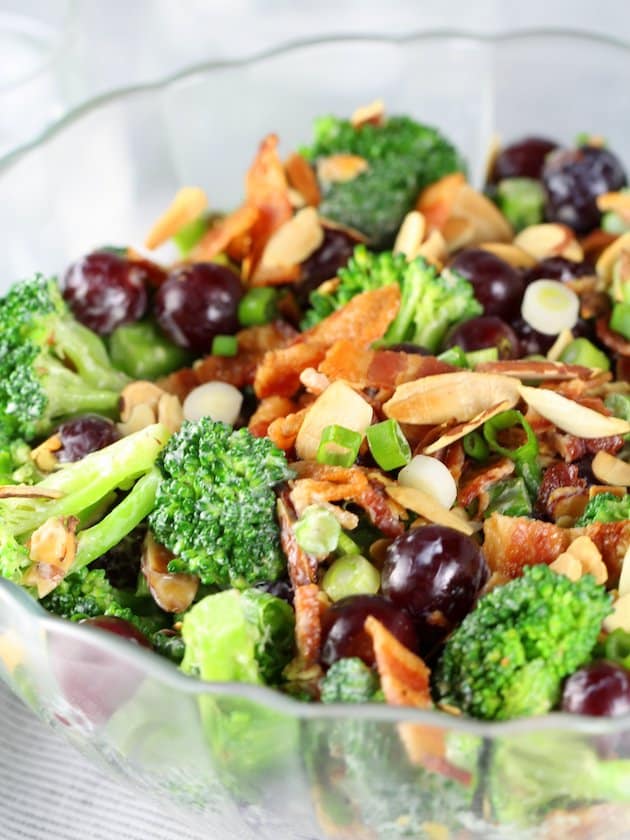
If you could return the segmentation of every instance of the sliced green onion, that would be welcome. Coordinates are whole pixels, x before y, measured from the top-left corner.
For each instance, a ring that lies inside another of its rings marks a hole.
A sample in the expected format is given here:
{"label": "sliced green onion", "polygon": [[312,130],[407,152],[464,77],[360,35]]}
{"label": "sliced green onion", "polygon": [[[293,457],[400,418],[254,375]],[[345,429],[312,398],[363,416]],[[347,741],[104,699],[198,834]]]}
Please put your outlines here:
{"label": "sliced green onion", "polygon": [[185,225],[173,236],[173,240],[182,256],[186,256],[200,241],[208,229],[210,222],[210,217],[203,215]]}
{"label": "sliced green onion", "polygon": [[437,356],[437,359],[447,364],[463,368],[467,368],[468,366],[466,355],[462,349],[458,346],[449,348]]}
{"label": "sliced green onion", "polygon": [[501,180],[497,185],[496,196],[495,200],[500,210],[517,232],[526,227],[538,224],[543,221],[544,215],[545,194],[542,186],[539,181],[524,177],[515,177]]}
{"label": "sliced green onion", "polygon": [[523,318],[532,328],[546,335],[558,335],[563,329],[572,329],[575,325],[579,316],[580,303],[578,295],[566,285],[558,281],[542,279],[530,283],[527,287],[522,301],[521,312]]}
{"label": "sliced green onion", "polygon": [[240,324],[244,327],[262,325],[269,323],[276,317],[277,311],[276,305],[278,294],[274,288],[270,287],[258,287],[248,290],[239,302],[237,314]]}
{"label": "sliced green onion", "polygon": [[366,432],[369,448],[377,464],[385,471],[393,470],[406,465],[411,460],[411,450],[409,444],[396,420],[391,418],[385,421],[369,426]]}
{"label": "sliced green onion", "polygon": [[464,436],[463,441],[463,447],[466,454],[475,460],[480,461],[485,461],[489,455],[489,447],[482,435],[477,429]]}
{"label": "sliced green onion", "polygon": [[236,336],[230,335],[218,335],[213,338],[211,349],[212,355],[223,356],[227,357],[236,355],[238,351],[238,342]]}
{"label": "sliced green onion", "polygon": [[484,519],[496,512],[506,516],[530,516],[532,512],[532,505],[526,484],[522,476],[498,481],[488,489],[489,499],[488,505],[484,513]]}
{"label": "sliced green onion", "polygon": [[630,303],[616,303],[613,308],[609,324],[610,329],[622,335],[626,340],[630,340]]}
{"label": "sliced green onion", "polygon": [[293,528],[296,540],[299,546],[309,554],[317,558],[324,558],[336,550],[341,532],[341,527],[339,522],[332,512],[322,505],[311,505],[305,509]]}
{"label": "sliced green onion", "polygon": [[444,507],[450,509],[455,502],[457,495],[457,486],[452,475],[444,463],[433,457],[425,455],[415,455],[409,464],[400,471],[397,478],[398,482],[401,486],[413,488],[427,494]]}
{"label": "sliced green onion", "polygon": [[346,555],[361,554],[361,547],[343,531],[340,532],[337,548],[337,550],[340,554]]}
{"label": "sliced green onion", "polygon": [[497,361],[499,357],[498,347],[489,347],[465,353],[466,362],[469,367],[473,369],[476,365],[488,362]]}
{"label": "sliced green onion", "polygon": [[606,371],[610,370],[610,362],[606,354],[600,350],[587,339],[583,337],[572,340],[560,355],[560,361],[570,364],[574,364],[596,369],[600,369]]}
{"label": "sliced green onion", "polygon": [[336,424],[324,428],[321,435],[316,458],[319,463],[346,467],[350,467],[356,460],[363,437],[360,433]]}
{"label": "sliced green onion", "polygon": [[380,573],[364,556],[355,554],[343,556],[336,559],[326,572],[322,581],[322,587],[324,591],[333,602],[352,595],[375,594],[379,591],[381,582]]}
{"label": "sliced green onion", "polygon": [[[496,415],[485,422],[483,428],[483,435],[491,451],[495,452],[516,461],[532,461],[538,456],[538,443],[535,433],[521,412],[516,410],[508,410]],[[526,433],[526,442],[513,450],[507,448],[501,445],[498,440],[498,432],[520,425]]]}

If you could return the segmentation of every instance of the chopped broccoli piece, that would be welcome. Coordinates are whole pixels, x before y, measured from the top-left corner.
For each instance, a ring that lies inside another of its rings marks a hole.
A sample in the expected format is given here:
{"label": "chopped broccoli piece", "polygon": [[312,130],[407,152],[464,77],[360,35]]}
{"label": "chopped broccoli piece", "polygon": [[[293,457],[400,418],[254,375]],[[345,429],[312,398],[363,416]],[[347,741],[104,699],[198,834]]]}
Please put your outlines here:
{"label": "chopped broccoli piece", "polygon": [[587,739],[571,735],[565,731],[560,733],[548,731],[543,733],[510,736],[497,739],[491,759],[488,780],[488,794],[495,818],[502,824],[512,824],[516,826],[538,826],[542,817],[552,810],[565,809],[599,801],[610,802],[630,802],[630,760],[602,760]]}
{"label": "chopped broccoli piece", "polygon": [[460,322],[481,314],[483,308],[475,298],[472,285],[464,278],[449,270],[444,270],[441,274],[421,257],[408,262],[404,255],[387,252],[375,254],[359,244],[347,266],[338,272],[339,284],[329,294],[315,290],[310,297],[311,308],[307,312],[302,326],[312,326],[343,306],[357,294],[396,282],[401,287],[401,302],[398,315],[388,329],[385,338],[386,343],[411,342],[421,345],[434,352],[439,348],[449,328]]}
{"label": "chopped broccoli piece", "polygon": [[116,589],[108,581],[103,569],[88,569],[84,567],[64,578],[56,589],[42,600],[42,605],[51,613],[73,621],[99,616],[112,616],[129,621],[149,639],[158,631],[168,626],[171,622],[169,616],[158,608],[152,598],[138,598],[132,593]]}
{"label": "chopped broccoli piece", "polygon": [[22,437],[29,440],[50,430],[59,418],[84,412],[113,413],[117,410],[119,393],[128,381],[126,376],[113,368],[100,338],[74,319],[62,298],[56,281],[38,275],[34,279],[14,285],[0,301],[0,423],[9,438]]}
{"label": "chopped broccoli piece", "polygon": [[489,517],[492,513],[497,512],[507,516],[532,516],[532,503],[524,479],[519,476],[498,481],[488,489],[489,501],[484,513],[484,518]]}
{"label": "chopped broccoli piece", "polygon": [[576,523],[576,527],[580,527],[589,525],[595,522],[613,522],[626,520],[630,519],[630,494],[626,493],[623,497],[618,497],[612,493],[604,492],[596,495],[588,502],[582,515]]}
{"label": "chopped broccoli piece", "polygon": [[280,576],[286,564],[280,545],[274,486],[292,476],[284,454],[268,439],[255,437],[244,428],[234,432],[229,425],[205,417],[196,423],[186,422],[170,440],[160,460],[163,477],[158,490],[155,508],[148,520],[157,540],[176,556],[169,564],[169,571],[195,574],[203,583],[243,588],[250,584],[273,581]]}
{"label": "chopped broccoli piece", "polygon": [[[630,422],[630,396],[619,393],[612,393],[607,395],[604,401],[605,406],[615,416]],[[626,434],[624,438],[626,442],[630,442],[630,434]]]}
{"label": "chopped broccoli piece", "polygon": [[364,703],[380,699],[380,687],[377,675],[357,657],[341,658],[331,666],[321,683],[321,700],[325,703]]}
{"label": "chopped broccoli piece", "polygon": [[311,161],[337,154],[352,154],[364,158],[368,164],[367,170],[347,182],[321,183],[323,195],[319,209],[322,215],[363,232],[376,247],[387,247],[392,241],[406,213],[411,210],[420,191],[429,184],[452,172],[464,169],[463,162],[455,148],[434,128],[420,124],[408,117],[393,117],[378,125],[367,123],[355,128],[350,121],[325,115],[316,120],[314,127],[314,141],[312,146],[302,149],[302,153]]}
{"label": "chopped broccoli piece", "polygon": [[487,719],[504,719],[545,713],[551,709],[559,698],[562,680],[587,661],[594,647],[604,619],[611,611],[611,597],[589,574],[574,582],[543,565],[525,568],[523,576],[493,590],[479,600],[476,607],[447,641],[437,668],[435,684],[438,697],[475,717]]}
{"label": "chopped broccoli piece", "polygon": [[275,684],[280,680],[282,671],[294,654],[294,613],[288,603],[277,597],[254,589],[240,591],[233,589],[204,597],[184,615],[182,633],[186,649],[181,668],[187,673],[197,675],[206,681],[231,681]]}
{"label": "chopped broccoli piece", "polygon": [[0,484],[32,484],[40,480],[42,476],[31,456],[31,447],[21,438],[11,439],[0,429]]}

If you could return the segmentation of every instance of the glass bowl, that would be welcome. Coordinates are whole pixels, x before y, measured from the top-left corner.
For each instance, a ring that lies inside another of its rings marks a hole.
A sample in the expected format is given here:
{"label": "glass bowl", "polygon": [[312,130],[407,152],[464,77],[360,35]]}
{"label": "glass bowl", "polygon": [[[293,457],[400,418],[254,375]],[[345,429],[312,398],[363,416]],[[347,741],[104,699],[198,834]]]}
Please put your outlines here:
{"label": "glass bowl", "polygon": [[[209,836],[276,838],[493,838],[630,837],[630,768],[630,717],[608,720],[561,715],[496,724],[465,720],[441,713],[382,706],[327,706],[303,703],[262,687],[237,684],[205,684],[185,676],[164,660],[114,637],[50,617],[25,593],[0,579],[0,676],[47,722],[95,760],[177,808],[181,818],[204,826]],[[60,272],[68,262],[97,245],[141,242],[152,221],[182,184],[201,184],[215,207],[228,207],[240,200],[243,176],[258,141],[271,129],[279,134],[286,151],[308,138],[313,116],[324,113],[348,114],[358,105],[382,96],[390,113],[408,113],[441,127],[467,155],[473,180],[480,181],[493,133],[509,139],[533,132],[570,142],[580,130],[602,134],[626,162],[630,162],[626,96],[630,86],[630,50],[621,43],[560,31],[485,38],[458,33],[439,33],[399,39],[345,37],[293,45],[249,60],[204,65],[164,82],[104,96],[70,114],[39,139],[0,161],[1,284],[38,271]],[[445,744],[447,762],[427,758],[423,745]],[[412,765],[402,742],[416,745]]]}

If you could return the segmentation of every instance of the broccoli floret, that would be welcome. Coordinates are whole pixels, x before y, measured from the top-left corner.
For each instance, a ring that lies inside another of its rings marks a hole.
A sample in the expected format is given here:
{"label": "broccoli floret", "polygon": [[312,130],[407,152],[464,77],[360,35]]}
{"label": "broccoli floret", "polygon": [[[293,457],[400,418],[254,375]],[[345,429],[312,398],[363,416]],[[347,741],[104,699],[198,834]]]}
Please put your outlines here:
{"label": "broccoli floret", "polygon": [[187,673],[196,675],[207,681],[230,681],[275,684],[279,681],[283,669],[294,655],[294,613],[288,603],[277,597],[254,589],[240,591],[233,589],[204,597],[184,615],[182,633],[186,649],[181,668]]}
{"label": "broccoli floret", "polygon": [[554,572],[546,564],[525,568],[523,576],[493,590],[479,600],[476,607],[447,641],[437,668],[435,684],[438,697],[475,717],[487,719],[504,719],[545,713],[551,709],[559,698],[562,680],[587,661],[594,647],[604,619],[611,611],[611,596],[588,574],[576,582]]}
{"label": "broccoli floret", "polygon": [[323,195],[319,209],[322,215],[365,233],[375,247],[386,247],[390,244],[406,213],[411,210],[420,191],[429,184],[452,172],[464,169],[463,162],[455,148],[434,128],[420,124],[408,117],[393,117],[378,125],[367,123],[355,128],[350,121],[330,116],[324,116],[315,121],[313,145],[301,151],[311,161],[341,153],[358,155],[368,162],[368,169],[348,182],[320,183]]}
{"label": "broccoli floret", "polygon": [[66,577],[51,594],[42,599],[42,606],[50,612],[61,617],[74,621],[99,616],[113,616],[130,622],[150,640],[156,633],[170,624],[169,616],[158,608],[152,598],[138,598],[132,593],[116,589],[108,581],[103,569],[88,569],[84,567]]}
{"label": "broccoli floret", "polygon": [[310,327],[343,306],[357,294],[396,282],[401,287],[401,302],[398,315],[388,329],[385,338],[386,343],[411,342],[421,345],[434,352],[438,349],[450,327],[482,313],[482,307],[474,296],[473,288],[469,281],[448,269],[440,273],[421,257],[408,262],[404,255],[385,252],[376,255],[359,244],[347,266],[338,272],[339,282],[332,292],[324,293],[317,290],[310,295],[311,308],[306,314],[302,327]]}
{"label": "broccoli floret", "polygon": [[176,557],[169,563],[169,571],[190,573],[199,577],[203,583],[243,588],[250,584],[277,580],[286,564],[280,545],[274,485],[291,477],[285,455],[268,439],[255,437],[244,428],[234,432],[229,425],[205,417],[196,423],[186,422],[170,440],[159,462],[163,477],[158,490],[155,508],[148,521],[158,542],[167,547]]}
{"label": "broccoli floret", "polygon": [[0,424],[9,438],[21,437],[28,440],[48,432],[59,418],[84,412],[113,413],[117,408],[119,393],[128,381],[126,376],[113,368],[100,338],[73,318],[63,299],[55,280],[38,275],[34,279],[14,285],[0,301]]}
{"label": "broccoli floret", "polygon": [[11,439],[0,428],[0,484],[32,484],[40,480],[42,476],[31,456],[31,447],[21,438]]}
{"label": "broccoli floret", "polygon": [[504,737],[497,740],[491,758],[487,789],[495,818],[502,824],[510,823],[519,826],[537,826],[544,815],[552,810],[569,808],[596,802],[630,802],[630,760],[602,760],[587,739],[571,735],[565,731],[561,733],[548,732]]}
{"label": "broccoli floret", "polygon": [[613,522],[626,520],[630,519],[630,494],[626,494],[622,497],[617,497],[612,493],[604,492],[596,495],[588,502],[582,515],[576,523],[576,527],[586,526],[596,522]]}
{"label": "broccoli floret", "polygon": [[[122,439],[48,476],[34,486],[42,491],[42,495],[33,497],[11,497],[0,500],[0,544],[4,549],[0,554],[0,574],[20,584],[25,571],[30,565],[28,544],[33,532],[49,520],[75,517],[78,521],[77,546],[71,572],[86,566],[118,543],[146,518],[153,506],[161,474],[154,467],[156,458],[168,439],[170,431],[160,424],[155,424]],[[124,486],[128,491],[123,498],[113,497],[114,507],[93,524],[94,512],[104,513],[103,502],[110,504],[113,491]],[[129,483],[136,481],[129,490]]]}
{"label": "broccoli floret", "polygon": [[325,703],[365,703],[380,699],[380,687],[377,675],[357,657],[341,658],[331,666],[321,684],[321,700]]}

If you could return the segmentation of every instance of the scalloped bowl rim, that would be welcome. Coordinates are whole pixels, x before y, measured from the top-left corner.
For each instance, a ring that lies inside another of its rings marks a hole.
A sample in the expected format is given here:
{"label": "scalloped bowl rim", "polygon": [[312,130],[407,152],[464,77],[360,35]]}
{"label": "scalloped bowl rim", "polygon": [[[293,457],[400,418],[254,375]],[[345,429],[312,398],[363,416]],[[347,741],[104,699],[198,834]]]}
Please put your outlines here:
{"label": "scalloped bowl rim", "polygon": [[[481,737],[495,737],[561,729],[591,735],[617,734],[630,728],[630,713],[616,718],[600,718],[559,712],[508,721],[487,721],[455,716],[439,710],[423,710],[379,704],[328,704],[303,702],[263,685],[232,682],[206,682],[186,675],[169,662],[155,653],[130,644],[121,638],[50,615],[23,589],[0,576],[0,608],[18,611],[35,619],[44,631],[49,630],[75,640],[85,642],[89,634],[91,646],[100,651],[111,651],[120,659],[185,695],[222,695],[242,698],[299,720],[354,719],[393,723],[408,722],[447,728]],[[307,48],[343,42],[400,45],[431,40],[465,40],[489,45],[549,38],[556,38],[602,44],[627,52],[630,61],[630,42],[608,36],[563,28],[543,28],[488,34],[445,28],[399,36],[341,34],[294,41],[241,58],[202,62],[182,69],[159,80],[117,89],[85,101],[48,126],[35,137],[0,158],[0,177],[31,152],[35,151],[87,114],[121,99],[164,90],[178,83],[215,70],[254,65],[269,59]]]}

